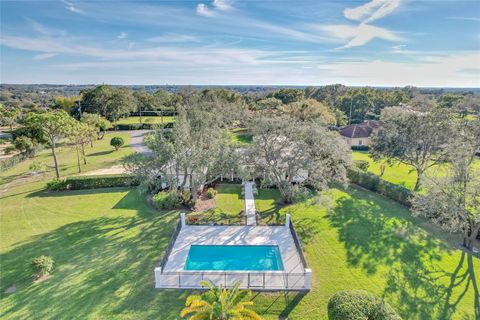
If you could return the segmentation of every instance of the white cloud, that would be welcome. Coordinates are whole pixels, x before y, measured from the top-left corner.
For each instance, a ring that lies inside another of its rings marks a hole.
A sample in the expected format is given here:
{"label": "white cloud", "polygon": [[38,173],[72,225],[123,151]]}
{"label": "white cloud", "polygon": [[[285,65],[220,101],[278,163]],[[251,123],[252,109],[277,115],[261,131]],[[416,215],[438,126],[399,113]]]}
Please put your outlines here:
{"label": "white cloud", "polygon": [[469,21],[480,22],[480,18],[478,17],[449,17],[446,19],[457,20],[462,20]]}
{"label": "white cloud", "polygon": [[212,4],[212,8],[209,8],[206,4],[202,3],[198,4],[196,8],[196,11],[199,15],[207,17],[212,17],[216,15],[217,11],[231,11],[233,8],[231,4],[231,1],[227,0],[213,0]]}
{"label": "white cloud", "polygon": [[174,33],[166,33],[164,34],[159,36],[146,39],[148,42],[163,43],[188,42],[200,42],[199,38],[193,35],[180,34]]}
{"label": "white cloud", "polygon": [[202,3],[197,5],[196,10],[197,14],[201,15],[202,16],[208,17],[212,17],[215,15],[214,11],[208,8],[205,4]]}
{"label": "white cloud", "polygon": [[120,34],[116,37],[119,39],[124,39],[128,37],[128,33],[124,32],[120,32]]}
{"label": "white cloud", "polygon": [[403,40],[402,38],[393,32],[387,29],[373,26],[366,24],[361,24],[357,26],[349,25],[332,25],[318,26],[319,29],[334,39],[343,42],[347,43],[339,48],[348,48],[365,45],[376,38],[394,42]]}
{"label": "white cloud", "polygon": [[224,11],[228,11],[233,9],[233,7],[231,5],[230,1],[226,0],[214,0],[213,2],[213,6],[219,10]]}
{"label": "white cloud", "polygon": [[353,61],[343,62],[321,65],[320,68],[327,70],[334,77],[338,79],[343,79],[348,84],[366,84],[382,86],[401,86],[412,85],[416,86],[471,87],[480,87],[480,79],[478,75],[480,72],[480,53],[466,52],[468,53],[446,55],[442,56],[424,56],[421,61],[396,62],[379,60],[367,61]]}
{"label": "white cloud", "polygon": [[397,50],[399,50],[407,46],[403,44],[399,45],[392,46],[392,49]]}
{"label": "white cloud", "polygon": [[370,2],[369,2],[357,7],[353,8],[346,8],[343,13],[346,18],[351,20],[360,21],[364,20],[366,18],[371,15],[374,11],[376,9],[385,1],[383,0],[374,0]]}
{"label": "white cloud", "polygon": [[32,19],[28,18],[26,18],[31,24],[34,31],[42,35],[55,37],[56,36],[66,36],[67,34],[68,33],[64,30],[53,28],[48,27]]}
{"label": "white cloud", "polygon": [[51,58],[58,55],[56,54],[58,53],[42,53],[44,54],[39,54],[34,56],[33,59],[34,60],[36,61],[43,60]]}
{"label": "white cloud", "polygon": [[360,21],[359,26],[345,25],[330,25],[320,26],[320,30],[326,33],[333,38],[339,40],[347,41],[346,44],[336,49],[352,48],[350,47],[362,46],[377,38],[389,41],[403,41],[403,38],[391,31],[385,28],[376,27],[368,24],[369,23],[384,17],[396,10],[400,4],[400,0],[374,0],[357,7],[351,8],[347,8],[343,11],[345,18],[356,21]]}
{"label": "white cloud", "polygon": [[352,8],[346,8],[344,11],[344,16],[348,19],[362,22],[367,23],[377,20],[393,12],[400,4],[400,0],[373,0],[358,7]]}
{"label": "white cloud", "polygon": [[76,13],[83,14],[85,13],[84,10],[80,9],[76,4],[70,1],[65,0],[61,1],[64,3],[66,9],[70,11]]}

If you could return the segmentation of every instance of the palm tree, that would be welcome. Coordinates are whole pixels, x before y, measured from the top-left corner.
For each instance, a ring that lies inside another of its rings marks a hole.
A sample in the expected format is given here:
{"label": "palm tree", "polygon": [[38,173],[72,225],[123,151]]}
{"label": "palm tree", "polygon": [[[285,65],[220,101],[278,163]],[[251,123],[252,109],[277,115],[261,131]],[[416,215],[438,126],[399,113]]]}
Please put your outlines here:
{"label": "palm tree", "polygon": [[240,282],[236,282],[230,290],[220,287],[215,286],[211,281],[206,281],[202,280],[200,284],[210,290],[202,295],[192,295],[188,297],[185,304],[186,306],[180,313],[181,318],[191,314],[189,320],[225,320],[229,319],[238,320],[261,320],[262,318],[257,313],[245,307],[253,305],[253,301],[242,301],[251,295],[251,291],[247,290],[239,290]]}

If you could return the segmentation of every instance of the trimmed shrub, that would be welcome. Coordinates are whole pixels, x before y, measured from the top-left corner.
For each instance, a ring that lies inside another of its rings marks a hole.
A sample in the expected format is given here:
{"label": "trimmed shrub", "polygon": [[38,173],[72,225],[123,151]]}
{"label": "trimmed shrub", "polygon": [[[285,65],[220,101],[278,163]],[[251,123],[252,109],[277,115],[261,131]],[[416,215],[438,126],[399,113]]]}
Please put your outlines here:
{"label": "trimmed shrub", "polygon": [[353,160],[354,166],[363,171],[367,171],[369,167],[370,164],[369,163],[367,160]]}
{"label": "trimmed shrub", "polygon": [[50,274],[52,271],[54,266],[54,262],[53,257],[41,255],[43,256],[36,257],[32,260],[31,265],[33,271],[35,275],[35,276],[39,277]]}
{"label": "trimmed shrub", "polygon": [[14,145],[10,145],[8,146],[4,149],[5,156],[6,155],[8,155],[14,153],[16,151],[16,147]]}
{"label": "trimmed shrub", "polygon": [[177,208],[181,205],[182,201],[182,198],[180,194],[177,190],[172,190],[168,191],[161,191],[156,194],[152,197],[152,203],[155,208],[159,210],[169,210]]}
{"label": "trimmed shrub", "polygon": [[68,189],[69,185],[66,180],[62,179],[54,179],[52,180],[47,182],[46,187],[47,190],[52,191],[63,191]]}
{"label": "trimmed shrub", "polygon": [[25,155],[21,154],[18,154],[4,160],[0,160],[0,172],[6,171],[27,158]]}
{"label": "trimmed shrub", "polygon": [[405,206],[410,207],[410,199],[413,195],[412,191],[402,186],[388,182],[379,177],[378,176],[368,172],[364,172],[358,169],[350,168],[347,173],[347,175],[351,182],[369,190],[380,194]]}
{"label": "trimmed shrub", "polygon": [[112,146],[117,150],[122,146],[124,145],[124,141],[123,138],[119,137],[113,137],[110,142],[111,147]]}
{"label": "trimmed shrub", "polygon": [[190,205],[192,200],[192,195],[190,191],[188,190],[185,190],[181,191],[181,196],[182,204],[186,206]]}
{"label": "trimmed shrub", "polygon": [[351,146],[351,150],[358,151],[368,151],[369,149],[369,147],[367,146],[363,146],[363,145],[361,146]]}
{"label": "trimmed shrub", "polygon": [[213,188],[208,188],[208,189],[205,194],[208,199],[213,199],[217,193],[217,191]]}
{"label": "trimmed shrub", "polygon": [[117,124],[115,127],[116,130],[121,130],[119,131],[126,130],[149,130],[156,129],[162,127],[168,129],[174,128],[173,127],[173,123],[157,124],[159,123],[134,123],[130,124]]}
{"label": "trimmed shrub", "polygon": [[126,174],[119,174],[117,175],[107,175],[85,176],[67,177],[66,182],[71,190],[93,189],[100,188],[121,187],[125,187],[138,186],[139,184],[138,179],[134,175]]}
{"label": "trimmed shrub", "polygon": [[30,158],[33,158],[37,153],[43,149],[43,146],[36,141],[26,136],[18,136],[14,141],[14,145],[16,149],[26,156]]}
{"label": "trimmed shrub", "polygon": [[376,296],[366,291],[360,290],[351,290],[349,291],[340,291],[336,293],[329,299],[328,308],[328,319],[331,320],[401,320],[401,318],[387,302]]}

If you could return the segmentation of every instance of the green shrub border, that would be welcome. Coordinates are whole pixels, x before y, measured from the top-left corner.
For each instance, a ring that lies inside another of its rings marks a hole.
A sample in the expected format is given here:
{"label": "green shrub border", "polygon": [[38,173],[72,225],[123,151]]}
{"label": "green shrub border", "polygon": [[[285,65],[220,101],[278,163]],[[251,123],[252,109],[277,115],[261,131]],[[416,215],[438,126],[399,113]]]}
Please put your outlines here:
{"label": "green shrub border", "polygon": [[125,187],[138,186],[139,182],[137,178],[133,175],[129,174],[118,174],[116,175],[103,175],[85,176],[81,176],[67,177],[66,181],[70,190],[96,189],[97,188]]}
{"label": "green shrub border", "polygon": [[120,131],[127,130],[150,130],[157,129],[162,127],[165,129],[169,129],[173,128],[173,123],[167,123],[163,124],[157,123],[133,123],[131,124],[119,124],[112,126],[114,127],[109,130],[116,130]]}
{"label": "green shrub border", "polygon": [[402,186],[395,184],[389,182],[384,180],[376,175],[368,172],[364,172],[359,169],[355,168],[349,168],[347,174],[347,175],[351,182],[369,190],[375,192],[384,196],[405,206],[410,207],[411,205],[410,199],[413,195],[412,191]]}
{"label": "green shrub border", "polygon": [[0,161],[0,172],[2,172],[6,171],[11,168],[20,163],[28,158],[26,155],[21,154],[17,154],[9,158]]}
{"label": "green shrub border", "polygon": [[62,190],[81,190],[102,188],[123,187],[128,187],[137,186],[140,184],[138,180],[134,175],[128,174],[119,174],[115,175],[105,175],[83,176],[77,176],[69,177],[60,181],[65,181],[65,188]]}
{"label": "green shrub border", "polygon": [[351,150],[356,151],[368,151],[369,149],[369,147],[367,146],[361,145],[363,146],[351,146]]}

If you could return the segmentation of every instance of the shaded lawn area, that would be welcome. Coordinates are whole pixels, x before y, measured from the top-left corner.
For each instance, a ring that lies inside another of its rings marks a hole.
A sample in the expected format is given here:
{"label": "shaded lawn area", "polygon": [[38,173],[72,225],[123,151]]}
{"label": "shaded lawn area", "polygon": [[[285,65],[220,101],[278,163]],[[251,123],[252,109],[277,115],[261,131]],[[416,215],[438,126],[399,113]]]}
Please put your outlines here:
{"label": "shaded lawn area", "polygon": [[[392,183],[402,185],[407,188],[413,190],[416,181],[417,175],[416,171],[410,166],[401,163],[399,164],[395,164],[391,166],[387,165],[382,177],[383,179]],[[352,151],[352,156],[353,160],[365,160],[369,162],[369,166],[368,171],[379,176],[381,172],[380,167],[381,163],[373,161],[373,159],[369,157],[368,152],[364,151]],[[428,177],[430,175],[440,175],[444,174],[447,165],[442,165],[430,167],[424,176]],[[475,167],[480,170],[480,159],[477,159],[474,164]]]}
{"label": "shaded lawn area", "polygon": [[[158,290],[153,289],[153,267],[160,261],[178,218],[178,212],[159,213],[148,209],[143,196],[134,189],[120,188],[52,193],[43,192],[43,182],[35,182],[14,187],[0,199],[0,231],[1,235],[0,258],[2,269],[0,276],[0,317],[5,319],[24,318],[57,319],[61,318],[132,319],[176,319],[190,291]],[[293,222],[303,244],[309,265],[313,270],[313,290],[305,296],[294,294],[254,294],[255,310],[267,319],[277,319],[281,316],[291,319],[326,319],[327,301],[332,294],[341,289],[364,289],[385,297],[405,319],[474,319],[474,288],[471,274],[480,268],[479,260],[452,248],[457,237],[448,236],[421,220],[412,218],[406,209],[368,191],[351,188],[346,190],[333,189],[317,198],[302,203],[280,208],[273,208],[276,195],[274,189],[261,189],[256,205],[267,214],[276,214],[283,219],[286,212],[292,213]],[[47,281],[32,284],[29,263],[33,257],[41,254],[52,255],[56,263],[56,270]],[[219,204],[225,211],[235,214],[243,209],[241,185],[218,185],[220,191],[217,197]],[[16,286],[16,293],[5,294],[5,289]]]}
{"label": "shaded lawn area", "polygon": [[175,121],[175,117],[173,116],[142,116],[142,122],[140,122],[140,117],[136,116],[132,116],[134,117],[123,118],[119,120],[118,120],[117,124],[135,124],[140,123],[155,124],[166,123],[170,123]]}
{"label": "shaded lawn area", "polygon": [[235,145],[242,146],[248,145],[252,143],[253,137],[253,136],[249,134],[237,133],[230,133],[229,132],[230,142]]}
{"label": "shaded lawn area", "polygon": [[[407,188],[413,190],[416,181],[417,175],[416,171],[412,170],[414,168],[403,164],[396,164],[391,166],[387,165],[382,177],[383,179],[392,183],[402,185]],[[377,175],[380,176],[381,171],[380,168],[381,162],[375,162],[369,157],[368,152],[364,151],[352,151],[352,156],[353,160],[365,160],[369,162],[369,166],[368,171]]]}
{"label": "shaded lawn area", "polygon": [[245,224],[244,217],[241,216],[244,210],[244,197],[242,194],[243,187],[239,184],[217,184],[215,188],[217,192],[214,199],[216,205],[215,209],[211,209],[201,213],[188,213],[186,217],[193,216],[198,218],[200,223],[211,223],[234,224]]}
{"label": "shaded lawn area", "polygon": [[[127,155],[133,153],[133,149],[129,147],[130,139],[130,134],[127,132],[107,132],[103,139],[94,141],[94,146],[92,149],[89,144],[85,148],[87,159],[87,165],[82,165],[82,172],[85,172],[102,168],[107,168],[119,164],[121,159]],[[5,183],[12,182],[13,180],[30,173],[29,166],[34,162],[43,163],[47,165],[47,171],[41,178],[47,180],[54,177],[53,159],[50,150],[47,146],[42,152],[33,159],[28,159],[18,164],[12,168],[4,172],[0,172],[0,186]],[[56,149],[58,161],[60,168],[60,173],[62,176],[78,174],[76,150],[68,146],[61,146]],[[116,152],[110,144],[111,138],[116,136],[124,138],[125,145]]]}
{"label": "shaded lawn area", "polygon": [[[326,319],[326,309],[329,297],[338,290],[347,289],[364,289],[386,298],[405,319],[474,319],[474,301],[479,298],[474,289],[474,280],[479,287],[480,259],[453,248],[460,240],[454,235],[449,235],[420,219],[413,218],[407,209],[371,192],[351,187],[347,190],[333,189],[304,203],[273,209],[273,200],[263,220],[270,221],[276,213],[283,217],[287,212],[291,214],[294,225],[302,241],[308,262],[313,271],[313,279],[314,289],[303,298],[289,294],[290,304],[296,305],[289,315],[291,319]],[[268,310],[289,310],[287,301],[283,298],[279,298]],[[268,305],[270,297],[259,296],[256,302],[259,311],[263,310],[258,305]],[[477,310],[476,318],[480,316],[480,310]]]}
{"label": "shaded lawn area", "polygon": [[[148,209],[143,198],[136,190],[117,188],[111,189],[80,191],[51,194],[42,191],[1,199],[1,225],[2,239],[0,255],[2,266],[0,286],[1,294],[0,317],[4,319],[68,319],[79,318],[112,319],[147,319],[158,318],[175,319],[184,300],[189,293],[177,291],[156,291],[153,287],[153,268],[159,261],[172,233],[178,215],[174,213],[160,214]],[[55,259],[55,270],[48,280],[33,285],[29,265],[32,258],[41,254],[50,255]],[[8,294],[4,291],[12,286],[16,287],[16,292]]]}

